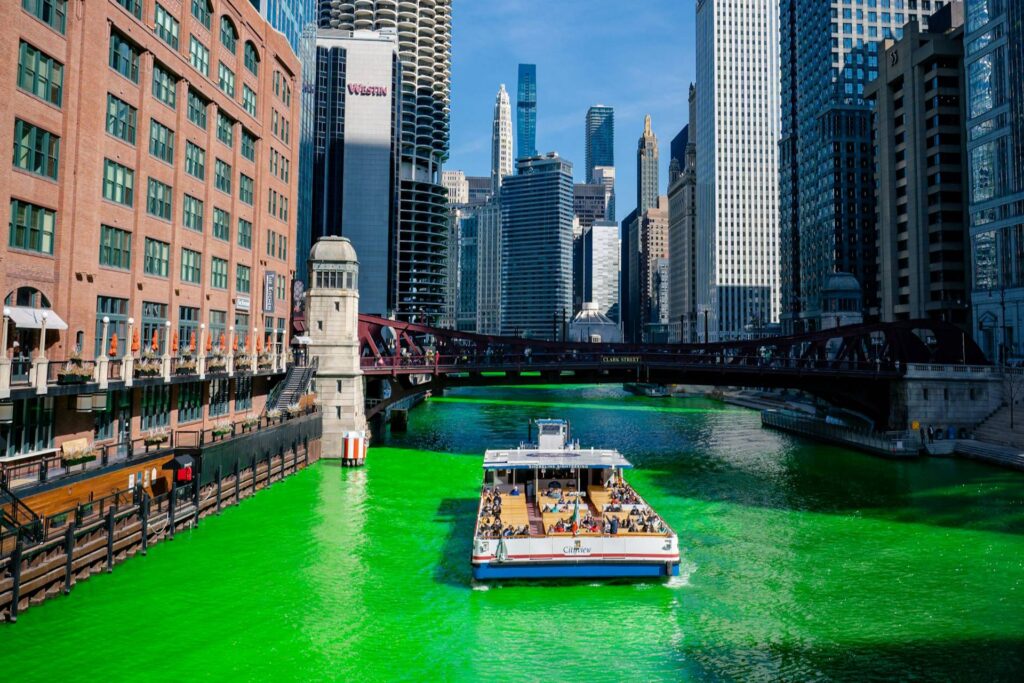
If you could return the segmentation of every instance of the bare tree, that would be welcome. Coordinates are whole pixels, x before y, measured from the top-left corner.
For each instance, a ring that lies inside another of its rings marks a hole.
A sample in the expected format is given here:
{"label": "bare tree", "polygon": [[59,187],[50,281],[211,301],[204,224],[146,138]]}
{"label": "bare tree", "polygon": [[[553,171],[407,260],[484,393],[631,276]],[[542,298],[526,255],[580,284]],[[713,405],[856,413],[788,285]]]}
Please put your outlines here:
{"label": "bare tree", "polygon": [[1010,427],[1011,432],[1015,429],[1015,405],[1020,398],[1024,395],[1024,370],[1009,368],[1005,368],[1003,373],[1004,399],[1007,403],[1009,407]]}

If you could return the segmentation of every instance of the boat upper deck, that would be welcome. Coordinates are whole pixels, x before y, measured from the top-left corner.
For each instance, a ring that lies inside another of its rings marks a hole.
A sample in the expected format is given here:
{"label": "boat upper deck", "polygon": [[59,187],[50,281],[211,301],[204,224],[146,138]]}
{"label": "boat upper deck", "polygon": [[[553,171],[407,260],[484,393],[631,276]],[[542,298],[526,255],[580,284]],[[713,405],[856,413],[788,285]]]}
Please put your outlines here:
{"label": "boat upper deck", "polygon": [[576,469],[580,470],[599,469],[632,469],[632,464],[616,450],[608,449],[582,449],[574,447],[546,450],[531,446],[522,446],[518,448],[486,450],[483,466],[485,470],[508,469]]}

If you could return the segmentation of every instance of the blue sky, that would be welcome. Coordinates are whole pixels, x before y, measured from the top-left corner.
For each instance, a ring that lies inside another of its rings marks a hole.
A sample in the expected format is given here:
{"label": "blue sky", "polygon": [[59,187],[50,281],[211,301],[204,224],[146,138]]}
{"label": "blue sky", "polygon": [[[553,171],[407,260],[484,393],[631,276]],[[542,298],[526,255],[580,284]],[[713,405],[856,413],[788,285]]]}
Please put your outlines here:
{"label": "blue sky", "polygon": [[517,66],[520,62],[537,63],[538,94],[537,145],[539,152],[554,151],[573,162],[577,182],[584,182],[584,116],[589,105],[600,103],[616,108],[617,217],[621,220],[635,205],[635,155],[637,140],[642,132],[644,115],[650,112],[661,155],[661,193],[666,191],[669,141],[687,121],[687,86],[695,77],[694,31],[695,5],[693,0],[457,0],[453,1],[453,55],[451,136],[450,157],[445,168],[463,170],[470,175],[489,175],[492,107],[499,85],[504,82],[511,98],[514,129]]}

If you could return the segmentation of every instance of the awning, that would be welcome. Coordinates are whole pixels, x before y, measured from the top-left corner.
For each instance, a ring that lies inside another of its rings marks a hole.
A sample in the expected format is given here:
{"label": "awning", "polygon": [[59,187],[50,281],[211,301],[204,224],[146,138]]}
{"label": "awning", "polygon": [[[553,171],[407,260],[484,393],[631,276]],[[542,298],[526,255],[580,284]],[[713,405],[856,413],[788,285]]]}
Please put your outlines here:
{"label": "awning", "polygon": [[6,309],[9,313],[9,316],[18,328],[27,329],[41,329],[42,325],[42,314],[45,312],[47,316],[46,321],[46,330],[68,330],[68,325],[52,310],[13,306]]}
{"label": "awning", "polygon": [[298,336],[293,336],[290,342],[294,345],[309,345],[311,341],[310,336],[300,335]]}

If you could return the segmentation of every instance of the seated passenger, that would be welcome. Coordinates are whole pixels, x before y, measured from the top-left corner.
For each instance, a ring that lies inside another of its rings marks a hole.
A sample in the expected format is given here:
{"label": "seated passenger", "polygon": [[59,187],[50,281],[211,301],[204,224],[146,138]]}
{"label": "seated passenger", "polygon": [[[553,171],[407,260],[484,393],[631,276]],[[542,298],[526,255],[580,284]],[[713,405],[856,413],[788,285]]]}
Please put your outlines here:
{"label": "seated passenger", "polygon": [[510,491],[510,495],[514,496],[518,496],[519,494],[519,490],[517,485],[514,485]]}

